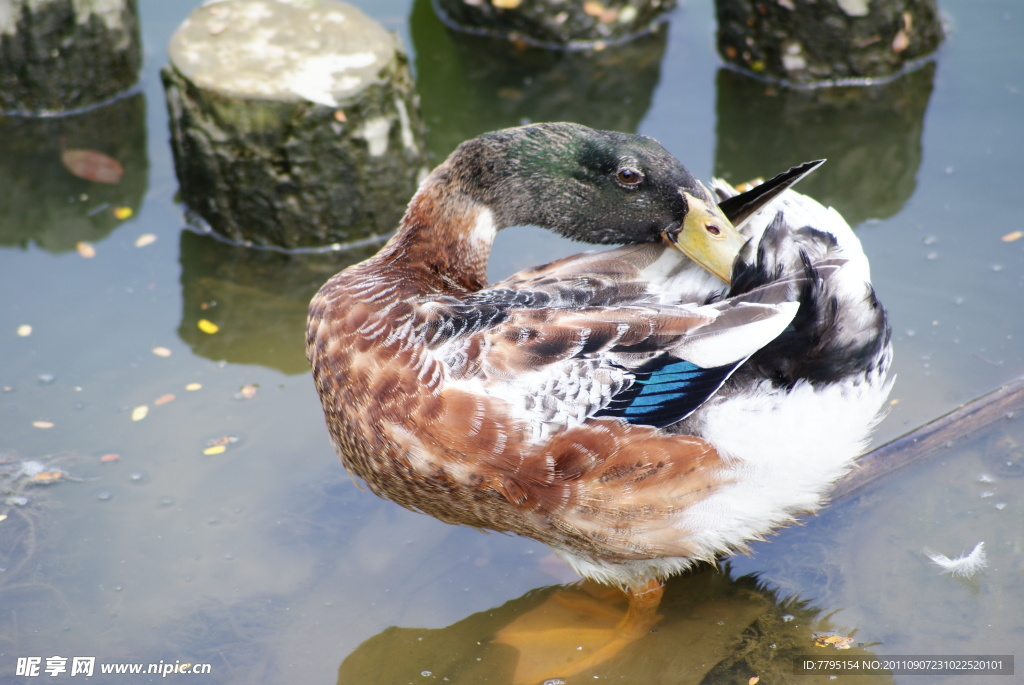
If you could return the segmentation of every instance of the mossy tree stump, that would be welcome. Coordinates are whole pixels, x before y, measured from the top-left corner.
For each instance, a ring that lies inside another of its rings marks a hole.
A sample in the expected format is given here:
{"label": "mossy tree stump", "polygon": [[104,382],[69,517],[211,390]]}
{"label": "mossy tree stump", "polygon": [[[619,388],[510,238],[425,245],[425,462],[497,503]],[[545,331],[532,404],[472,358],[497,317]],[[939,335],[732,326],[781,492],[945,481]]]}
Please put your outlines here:
{"label": "mossy tree stump", "polygon": [[171,64],[163,70],[176,170],[184,201],[215,231],[235,241],[290,248],[352,242],[393,230],[416,186],[424,157],[418,106],[405,55],[396,37],[353,6],[335,1],[225,0],[198,8],[173,35],[169,49]]}
{"label": "mossy tree stump", "polygon": [[16,114],[53,113],[84,108],[110,99],[136,83],[141,63],[136,0],[0,0],[0,110]]}
{"label": "mossy tree stump", "polygon": [[759,75],[797,85],[814,85],[891,77],[934,52],[943,39],[943,28],[935,0],[716,0],[719,51],[727,62]]}
{"label": "mossy tree stump", "polygon": [[675,7],[677,0],[434,0],[435,7],[443,20],[452,27],[466,31],[507,37],[514,40],[548,47],[587,47],[626,40],[649,31],[666,17],[667,12]]}

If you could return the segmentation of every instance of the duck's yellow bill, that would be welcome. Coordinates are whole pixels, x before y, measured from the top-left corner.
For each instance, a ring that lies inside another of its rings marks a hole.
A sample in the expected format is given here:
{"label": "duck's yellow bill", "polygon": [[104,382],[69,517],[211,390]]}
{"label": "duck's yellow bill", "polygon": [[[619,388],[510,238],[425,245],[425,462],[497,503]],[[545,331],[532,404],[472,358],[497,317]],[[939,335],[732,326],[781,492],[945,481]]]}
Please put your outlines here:
{"label": "duck's yellow bill", "polygon": [[667,231],[662,234],[664,241],[727,283],[730,282],[734,260],[746,241],[720,209],[716,203],[709,203],[688,193],[684,193],[689,209],[683,224],[677,232]]}

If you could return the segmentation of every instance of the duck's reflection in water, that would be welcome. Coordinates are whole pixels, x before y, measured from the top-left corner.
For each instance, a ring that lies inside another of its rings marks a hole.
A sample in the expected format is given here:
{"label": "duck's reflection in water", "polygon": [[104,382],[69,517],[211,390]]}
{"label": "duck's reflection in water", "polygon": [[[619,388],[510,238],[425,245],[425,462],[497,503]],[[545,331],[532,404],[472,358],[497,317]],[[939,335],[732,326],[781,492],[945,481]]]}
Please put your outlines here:
{"label": "duck's reflection in water", "polygon": [[[627,603],[623,592],[590,582],[543,587],[488,611],[478,612],[442,630],[392,627],[365,641],[339,666],[338,684],[432,682],[490,684],[569,683],[594,681],[709,685],[789,682],[800,659],[807,656],[869,655],[870,645],[859,644],[851,628],[831,623],[832,613],[797,597],[785,597],[750,574],[736,578],[727,566],[703,566],[669,581],[658,613],[662,616],[654,631],[622,649],[616,656],[574,676],[556,677],[559,665],[580,660],[580,653],[600,646],[587,643],[589,634],[604,633],[616,624]],[[553,630],[570,631],[578,637],[577,653],[559,654],[561,640],[546,640],[543,636]],[[858,676],[858,685],[892,683],[892,676]],[[801,685],[834,682],[828,674],[800,676]],[[850,647],[837,653],[831,642]]]}

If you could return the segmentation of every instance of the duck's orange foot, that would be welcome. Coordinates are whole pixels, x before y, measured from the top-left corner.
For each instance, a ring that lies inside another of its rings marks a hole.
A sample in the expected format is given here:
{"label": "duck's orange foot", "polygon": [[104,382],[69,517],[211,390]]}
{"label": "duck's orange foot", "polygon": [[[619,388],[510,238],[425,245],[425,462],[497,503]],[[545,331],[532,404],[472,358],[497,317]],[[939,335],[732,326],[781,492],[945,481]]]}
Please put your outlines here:
{"label": "duck's orange foot", "polygon": [[[626,592],[588,582],[574,589],[557,592],[548,597],[543,604],[520,617],[497,633],[494,642],[515,647],[520,654],[514,677],[515,685],[537,685],[547,680],[570,677],[588,670],[612,658],[628,645],[650,632],[660,618],[656,612],[664,590],[659,582],[652,581],[649,585],[638,590]],[[621,609],[622,600],[628,600],[627,609]]]}

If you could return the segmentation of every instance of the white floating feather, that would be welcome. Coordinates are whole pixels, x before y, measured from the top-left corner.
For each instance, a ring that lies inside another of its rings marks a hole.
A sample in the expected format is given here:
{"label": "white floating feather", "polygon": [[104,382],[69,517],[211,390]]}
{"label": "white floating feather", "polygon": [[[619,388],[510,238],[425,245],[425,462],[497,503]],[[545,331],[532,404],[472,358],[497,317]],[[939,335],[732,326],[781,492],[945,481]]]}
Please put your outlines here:
{"label": "white floating feather", "polygon": [[924,551],[931,561],[943,569],[943,573],[949,574],[956,577],[970,578],[988,565],[987,557],[984,547],[984,541],[978,543],[970,553],[952,559],[943,554],[928,550]]}

